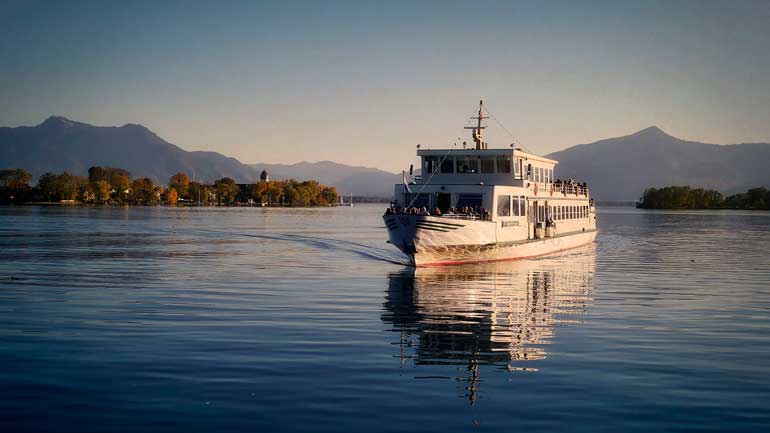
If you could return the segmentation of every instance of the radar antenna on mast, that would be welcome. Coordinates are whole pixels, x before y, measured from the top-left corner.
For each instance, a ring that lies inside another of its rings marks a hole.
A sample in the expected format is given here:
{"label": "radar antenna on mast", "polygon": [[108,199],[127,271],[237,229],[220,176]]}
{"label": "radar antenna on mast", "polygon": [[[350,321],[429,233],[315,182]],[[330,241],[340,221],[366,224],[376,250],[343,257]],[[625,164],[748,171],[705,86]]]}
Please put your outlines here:
{"label": "radar antenna on mast", "polygon": [[487,149],[487,143],[483,142],[483,137],[482,130],[487,128],[486,126],[482,126],[482,120],[490,118],[487,116],[483,116],[483,100],[480,100],[479,105],[478,117],[471,117],[471,119],[477,120],[477,126],[465,127],[464,129],[472,129],[472,138],[476,145],[476,150]]}

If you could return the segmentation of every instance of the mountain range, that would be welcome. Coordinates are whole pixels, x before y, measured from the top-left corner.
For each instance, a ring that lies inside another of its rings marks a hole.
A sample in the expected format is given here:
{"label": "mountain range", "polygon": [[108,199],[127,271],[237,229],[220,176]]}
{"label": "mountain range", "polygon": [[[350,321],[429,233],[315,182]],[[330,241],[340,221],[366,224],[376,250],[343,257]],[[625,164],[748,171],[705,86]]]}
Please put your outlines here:
{"label": "mountain range", "polygon": [[349,166],[328,161],[313,163],[303,162],[296,164],[244,164],[234,158],[210,151],[186,151],[166,141],[142,125],[128,124],[118,127],[102,127],[74,121],[58,116],[52,116],[39,125],[30,127],[0,127],[0,168],[25,168],[36,178],[46,172],[68,171],[74,174],[86,175],[89,167],[98,165],[125,168],[135,177],[148,177],[164,185],[173,174],[184,172],[196,180],[210,183],[226,175],[241,183],[254,183],[264,168],[273,180],[293,178],[300,180],[313,179],[325,184],[334,186],[344,194],[352,193],[359,196],[387,197],[392,195],[393,186],[402,176],[373,168]]}
{"label": "mountain range", "polygon": [[[195,180],[207,182],[226,176],[242,183],[253,183],[264,168],[273,179],[295,178],[299,180],[312,179],[335,187],[344,194],[352,193],[359,196],[390,197],[394,183],[400,182],[401,175],[373,168],[351,166],[328,161],[287,164],[246,164],[216,152],[188,151],[166,141],[142,125],[128,124],[118,127],[99,127],[55,116],[38,125],[30,127],[0,127],[0,168],[25,168],[36,177],[46,172],[67,171],[84,176],[90,166],[99,165],[126,168],[135,177],[148,177],[163,184],[176,172],[186,172]],[[770,185],[770,143],[747,143],[731,145],[717,145],[683,140],[670,136],[657,127],[651,127],[630,135],[578,145],[546,155],[559,161],[554,176],[558,178],[571,178],[588,182],[593,194],[598,200],[617,201],[637,199],[645,188],[653,186],[682,185],[711,188],[727,193],[743,191],[751,187]]]}
{"label": "mountain range", "polygon": [[627,136],[602,140],[587,144],[578,145],[547,155],[559,161],[555,171],[555,178],[571,178],[588,182],[592,195],[599,200],[612,201],[637,200],[646,188],[676,185],[687,185],[712,189],[727,193],[743,192],[749,188],[770,185],[770,143],[746,143],[730,145],[720,145],[681,140],[667,134],[659,128],[653,126]]}

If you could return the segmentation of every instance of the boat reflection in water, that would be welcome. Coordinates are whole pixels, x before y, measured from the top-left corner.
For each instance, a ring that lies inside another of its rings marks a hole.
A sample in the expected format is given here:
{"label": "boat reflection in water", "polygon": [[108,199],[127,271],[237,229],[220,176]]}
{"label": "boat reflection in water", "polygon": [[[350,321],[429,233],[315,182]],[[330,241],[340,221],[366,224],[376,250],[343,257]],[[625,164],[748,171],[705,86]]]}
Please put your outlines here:
{"label": "boat reflection in water", "polygon": [[416,365],[464,365],[466,372],[459,380],[466,381],[466,395],[474,404],[479,380],[479,365],[490,365],[513,371],[538,370],[533,362],[547,357],[547,345],[551,342],[558,324],[579,323],[590,303],[595,265],[595,245],[591,244],[560,255],[541,259],[436,268],[421,268],[389,276],[389,285],[382,320],[393,325],[393,331],[399,333],[400,356],[402,364],[412,362]]}

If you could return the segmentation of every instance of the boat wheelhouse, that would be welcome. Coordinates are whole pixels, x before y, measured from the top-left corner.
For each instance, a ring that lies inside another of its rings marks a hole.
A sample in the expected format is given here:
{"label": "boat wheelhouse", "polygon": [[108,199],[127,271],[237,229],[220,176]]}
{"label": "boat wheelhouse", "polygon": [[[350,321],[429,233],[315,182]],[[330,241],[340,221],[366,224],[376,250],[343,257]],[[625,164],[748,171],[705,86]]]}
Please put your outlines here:
{"label": "boat wheelhouse", "polygon": [[475,148],[418,149],[417,154],[421,159],[421,174],[395,186],[393,203],[384,216],[390,242],[410,257],[414,265],[423,266],[516,259],[544,255],[593,242],[596,235],[595,207],[587,185],[570,180],[555,179],[556,161],[514,147],[490,149],[483,139],[483,102],[480,102],[476,125],[471,127]]}

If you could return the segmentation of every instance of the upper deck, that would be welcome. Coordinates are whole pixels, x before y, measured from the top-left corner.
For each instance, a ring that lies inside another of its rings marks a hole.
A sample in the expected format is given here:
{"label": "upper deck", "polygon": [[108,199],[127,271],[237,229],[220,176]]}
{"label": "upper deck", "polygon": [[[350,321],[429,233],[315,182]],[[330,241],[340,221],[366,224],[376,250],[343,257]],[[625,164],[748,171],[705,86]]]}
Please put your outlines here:
{"label": "upper deck", "polygon": [[421,157],[421,171],[423,175],[415,178],[415,184],[421,184],[427,182],[429,178],[431,184],[445,184],[450,185],[473,184],[517,186],[526,186],[526,183],[538,183],[545,184],[554,182],[553,174],[557,161],[530,153],[517,148],[485,149],[426,149],[417,151],[417,155]]}

